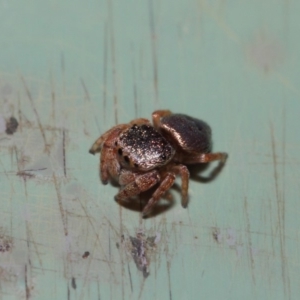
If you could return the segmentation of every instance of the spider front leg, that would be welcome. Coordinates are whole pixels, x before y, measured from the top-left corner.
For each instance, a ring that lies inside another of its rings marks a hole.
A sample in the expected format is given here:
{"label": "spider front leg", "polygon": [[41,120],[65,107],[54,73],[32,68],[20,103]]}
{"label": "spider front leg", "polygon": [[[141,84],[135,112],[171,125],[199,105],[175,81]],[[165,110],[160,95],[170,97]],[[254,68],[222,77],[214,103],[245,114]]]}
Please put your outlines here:
{"label": "spider front leg", "polygon": [[169,168],[168,169],[165,176],[160,185],[154,193],[148,203],[144,209],[142,213],[144,217],[150,212],[155,205],[165,193],[167,191],[171,188],[175,181],[176,177],[176,175],[180,175],[182,183],[181,186],[182,205],[185,209],[187,207],[188,199],[189,173],[189,172],[186,166],[182,165],[174,165]]}
{"label": "spider front leg", "polygon": [[115,138],[121,131],[127,127],[128,127],[128,124],[121,124],[115,126],[103,134],[96,140],[92,146],[89,151],[89,153],[93,154],[93,155],[99,152],[101,152],[101,150],[105,141],[110,140],[113,138]]}
{"label": "spider front leg", "polygon": [[192,154],[186,155],[184,158],[184,163],[188,164],[207,163],[218,160],[223,164],[225,163],[228,156],[229,155],[227,153],[219,152],[216,153],[210,153]]}
{"label": "spider front leg", "polygon": [[118,162],[115,157],[115,142],[118,137],[122,131],[129,126],[126,124],[122,124],[114,127],[106,132],[98,138],[92,146],[89,152],[92,154],[99,152],[101,152],[100,157],[100,177],[103,184],[107,184],[110,177],[116,179],[117,179],[120,171],[120,166]]}
{"label": "spider front leg", "polygon": [[133,120],[128,124],[132,125],[137,124],[135,125],[151,124],[149,120],[144,118],[138,118]]}
{"label": "spider front leg", "polygon": [[159,128],[160,122],[161,122],[161,118],[172,114],[173,113],[169,110],[157,110],[152,113],[152,118],[153,124],[156,129]]}
{"label": "spider front leg", "polygon": [[[120,179],[120,183],[127,183],[119,192],[115,197],[116,202],[117,201],[122,201],[126,200],[143,192],[148,190],[160,181],[160,176],[157,170],[154,170],[147,173],[141,174],[136,174],[132,173],[129,171],[126,172],[121,174]],[[132,181],[128,183],[129,180],[134,180]]]}
{"label": "spider front leg", "polygon": [[176,165],[171,168],[171,169],[176,175],[180,175],[181,177],[181,194],[182,200],[181,198],[182,207],[185,208],[187,207],[188,199],[188,194],[189,178],[190,174],[188,168],[184,165]]}
{"label": "spider front leg", "polygon": [[168,191],[174,183],[176,177],[175,173],[171,172],[167,172],[167,173],[164,178],[161,182],[159,186],[153,194],[151,198],[145,207],[142,212],[143,217],[144,217],[149,214],[152,209],[155,205],[160,199],[166,191]]}

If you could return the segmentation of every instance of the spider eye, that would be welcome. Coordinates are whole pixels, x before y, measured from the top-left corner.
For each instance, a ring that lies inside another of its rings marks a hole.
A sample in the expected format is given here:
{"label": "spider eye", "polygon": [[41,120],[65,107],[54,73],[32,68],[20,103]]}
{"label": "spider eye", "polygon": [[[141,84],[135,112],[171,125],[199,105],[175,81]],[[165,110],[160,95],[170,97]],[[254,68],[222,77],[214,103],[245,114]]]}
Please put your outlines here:
{"label": "spider eye", "polygon": [[118,154],[121,155],[123,154],[123,152],[121,148],[118,149]]}
{"label": "spider eye", "polygon": [[136,163],[134,163],[134,167],[137,168],[140,166]]}
{"label": "spider eye", "polygon": [[130,161],[128,156],[124,156],[124,158],[125,162],[129,163],[129,161]]}

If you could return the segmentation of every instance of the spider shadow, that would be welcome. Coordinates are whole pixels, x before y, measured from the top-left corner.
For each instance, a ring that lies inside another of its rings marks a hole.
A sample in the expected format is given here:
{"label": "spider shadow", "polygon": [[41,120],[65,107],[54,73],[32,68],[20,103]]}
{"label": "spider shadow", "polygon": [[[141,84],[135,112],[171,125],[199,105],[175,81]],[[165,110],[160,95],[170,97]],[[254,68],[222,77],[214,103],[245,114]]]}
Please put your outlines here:
{"label": "spider shadow", "polygon": [[[201,175],[201,173],[205,172],[210,167],[211,163],[206,163],[191,165],[187,165],[188,169],[190,173],[190,180],[205,184],[213,181],[220,174],[226,163],[226,162],[227,161],[223,162],[220,161],[209,173],[209,174],[205,176]],[[181,188],[179,184],[175,183],[171,188],[171,189],[175,190],[179,193],[181,193]]]}
{"label": "spider shadow", "polygon": [[[208,183],[214,180],[220,173],[224,167],[226,162],[219,162],[219,164],[212,169],[207,176],[203,176],[200,174],[208,169],[211,163],[192,165],[187,166],[190,173],[190,179],[197,182],[204,183]],[[118,201],[117,203],[123,207],[130,210],[138,212],[142,212],[155,190],[157,189],[158,185],[156,185],[148,190],[142,193],[137,197],[124,201]],[[173,194],[168,190],[159,201],[153,208],[151,212],[144,218],[146,219],[154,217],[167,211],[171,209],[174,205],[174,199]],[[170,188],[181,194],[181,187],[177,182]],[[119,186],[117,185],[113,183],[114,186]]]}
{"label": "spider shadow", "polygon": [[[127,209],[138,212],[142,212],[152,195],[155,191],[159,185],[155,185],[155,186],[148,190],[138,195],[140,196],[123,201],[117,201],[118,204]],[[145,217],[144,218],[146,219],[154,217],[167,211],[171,209],[174,205],[174,198],[171,192],[167,191],[153,208],[149,214]]]}
{"label": "spider shadow", "polygon": [[207,170],[209,167],[211,163],[207,163],[201,164],[192,165],[188,166],[188,168],[190,172],[190,179],[191,179],[197,182],[204,183],[208,183],[212,181],[220,174],[226,163],[226,161],[224,162],[220,161],[210,172],[207,176],[201,176],[200,174]]}

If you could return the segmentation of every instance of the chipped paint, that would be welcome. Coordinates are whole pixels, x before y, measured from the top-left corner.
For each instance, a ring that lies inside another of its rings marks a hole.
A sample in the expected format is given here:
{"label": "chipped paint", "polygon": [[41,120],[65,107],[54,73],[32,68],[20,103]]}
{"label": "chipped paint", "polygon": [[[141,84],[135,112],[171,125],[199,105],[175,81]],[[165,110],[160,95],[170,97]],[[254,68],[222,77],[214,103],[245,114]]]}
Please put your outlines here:
{"label": "chipped paint", "polygon": [[150,273],[149,266],[150,268],[150,260],[153,253],[156,249],[162,235],[158,232],[155,236],[146,236],[143,230],[138,230],[135,236],[122,237],[122,250],[124,250],[126,254],[132,257],[138,270],[142,272],[144,279],[148,277]]}

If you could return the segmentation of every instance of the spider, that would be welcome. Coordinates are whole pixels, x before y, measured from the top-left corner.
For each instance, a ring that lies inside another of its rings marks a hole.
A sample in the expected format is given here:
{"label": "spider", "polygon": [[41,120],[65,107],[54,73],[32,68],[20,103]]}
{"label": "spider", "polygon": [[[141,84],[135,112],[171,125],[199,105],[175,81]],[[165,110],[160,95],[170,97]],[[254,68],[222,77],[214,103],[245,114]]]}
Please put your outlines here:
{"label": "spider", "polygon": [[181,202],[183,207],[187,208],[188,198],[189,172],[186,165],[202,163],[206,163],[218,160],[224,164],[228,154],[219,152],[215,153],[211,153],[212,147],[211,134],[211,130],[208,124],[198,119],[182,114],[174,114],[168,110],[158,110],[152,113],[152,125],[149,120],[141,118],[136,119],[127,124],[116,125],[98,138],[92,146],[89,152],[93,154],[100,152],[100,177],[103,184],[107,184],[109,180],[116,181],[121,187],[115,198],[116,201],[123,201],[138,195],[142,192],[146,191],[156,185],[158,186],[142,212],[144,217],[150,213],[152,209],[165,192],[169,190],[173,184],[177,175],[181,175],[181,194],[182,198]]}

